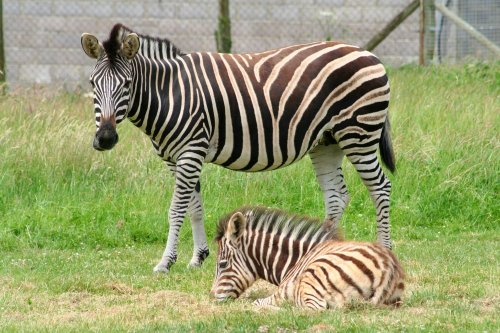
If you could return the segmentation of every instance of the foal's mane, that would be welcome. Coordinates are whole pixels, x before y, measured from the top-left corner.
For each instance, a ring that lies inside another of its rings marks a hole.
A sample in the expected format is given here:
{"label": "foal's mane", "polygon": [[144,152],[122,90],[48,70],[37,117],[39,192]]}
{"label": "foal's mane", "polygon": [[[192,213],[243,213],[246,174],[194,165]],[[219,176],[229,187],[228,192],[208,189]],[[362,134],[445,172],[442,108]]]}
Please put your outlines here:
{"label": "foal's mane", "polygon": [[303,216],[293,214],[277,209],[258,206],[243,206],[227,214],[219,220],[215,240],[219,242],[225,235],[230,217],[237,212],[242,213],[246,218],[246,229],[266,233],[274,232],[278,234],[286,234],[295,239],[303,239],[306,234],[308,239],[316,235],[324,236],[328,239],[334,239],[341,240],[342,236],[338,228],[325,229],[319,219]]}

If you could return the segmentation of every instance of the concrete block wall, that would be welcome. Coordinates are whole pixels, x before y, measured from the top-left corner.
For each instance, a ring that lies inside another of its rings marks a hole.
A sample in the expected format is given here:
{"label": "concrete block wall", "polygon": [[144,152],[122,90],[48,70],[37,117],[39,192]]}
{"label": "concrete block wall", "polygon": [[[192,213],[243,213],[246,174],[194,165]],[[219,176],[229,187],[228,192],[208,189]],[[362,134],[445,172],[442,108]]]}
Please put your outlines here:
{"label": "concrete block wall", "polygon": [[[88,89],[87,78],[95,62],[85,56],[80,45],[80,37],[83,32],[93,33],[101,40],[106,39],[114,23],[121,22],[140,33],[168,38],[184,51],[215,51],[214,32],[217,24],[218,0],[148,0],[142,1],[120,0],[3,0],[4,40],[8,82],[13,85],[50,84],[73,89],[80,86]],[[327,38],[338,39],[361,46],[400,10],[407,4],[408,0],[230,0],[230,7],[232,23],[233,52],[256,52],[292,44],[323,40]],[[414,14],[374,51],[384,61],[391,66],[416,61],[418,56],[418,15]]]}

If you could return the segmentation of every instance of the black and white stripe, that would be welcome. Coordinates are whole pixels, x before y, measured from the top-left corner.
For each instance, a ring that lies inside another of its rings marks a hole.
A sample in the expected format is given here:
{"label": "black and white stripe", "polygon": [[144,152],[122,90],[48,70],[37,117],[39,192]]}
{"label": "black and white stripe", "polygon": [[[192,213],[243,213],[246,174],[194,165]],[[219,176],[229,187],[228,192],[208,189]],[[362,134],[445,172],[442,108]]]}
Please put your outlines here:
{"label": "black and white stripe", "polygon": [[[124,56],[128,44],[127,37],[133,34],[130,29],[118,24],[113,29],[93,73],[96,98],[96,121],[99,127],[102,122],[100,112],[104,109],[118,112],[114,117],[117,123],[123,118],[121,105],[128,104],[127,117],[150,138],[159,156],[168,163],[176,178],[175,189],[169,213],[170,225],[167,244],[163,257],[154,270],[165,272],[176,259],[178,235],[184,217],[190,207],[196,217],[192,220],[195,249],[191,265],[199,265],[208,254],[201,211],[199,176],[203,162],[213,163],[235,170],[256,172],[280,168],[291,164],[309,153],[324,195],[326,218],[337,224],[349,200],[341,168],[344,155],[352,162],[369,191],[377,211],[378,241],[390,248],[389,206],[390,184],[379,165],[376,153],[380,146],[382,159],[392,172],[394,165],[387,115],[389,99],[389,84],[384,67],[373,54],[350,45],[333,42],[323,42],[300,45],[254,54],[182,53],[169,41],[138,35],[139,46],[137,54],[130,58]],[[81,37],[86,54],[93,54],[87,47]]]}

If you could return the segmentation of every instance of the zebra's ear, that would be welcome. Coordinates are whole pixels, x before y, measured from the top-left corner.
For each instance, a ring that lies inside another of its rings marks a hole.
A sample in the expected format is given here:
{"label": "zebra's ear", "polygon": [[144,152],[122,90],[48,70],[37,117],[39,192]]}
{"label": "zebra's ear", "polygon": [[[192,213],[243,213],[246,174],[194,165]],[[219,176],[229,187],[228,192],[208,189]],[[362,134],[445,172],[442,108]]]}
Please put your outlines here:
{"label": "zebra's ear", "polygon": [[98,38],[93,35],[87,33],[83,33],[81,37],[81,44],[83,49],[87,56],[94,59],[98,59],[101,54],[103,50],[103,46],[99,43]]}
{"label": "zebra's ear", "polygon": [[233,241],[237,241],[243,233],[245,229],[246,223],[246,219],[244,215],[240,212],[236,212],[230,217],[227,228],[226,232],[226,236],[229,240]]}
{"label": "zebra's ear", "polygon": [[121,49],[123,54],[126,58],[130,60],[131,59],[136,55],[139,49],[140,45],[140,41],[138,35],[135,33],[129,33],[124,39],[122,43]]}

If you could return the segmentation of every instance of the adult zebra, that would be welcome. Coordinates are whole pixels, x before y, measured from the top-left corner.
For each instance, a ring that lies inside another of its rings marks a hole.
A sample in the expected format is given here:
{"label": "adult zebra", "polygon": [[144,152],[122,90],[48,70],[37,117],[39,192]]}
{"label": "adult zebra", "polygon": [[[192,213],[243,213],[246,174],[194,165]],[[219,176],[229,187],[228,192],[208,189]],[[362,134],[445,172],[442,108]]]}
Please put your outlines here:
{"label": "adult zebra", "polygon": [[345,154],[357,170],[368,189],[376,208],[379,242],[390,248],[389,202],[390,184],[378,162],[376,152],[380,145],[382,159],[390,170],[394,171],[394,160],[389,134],[387,111],[389,100],[389,84],[384,67],[373,54],[350,45],[333,42],[323,42],[292,46],[256,54],[181,53],[170,41],[137,34],[117,23],[112,29],[108,40],[101,44],[95,36],[85,33],[80,40],[85,54],[98,61],[89,79],[94,89],[95,120],[97,128],[93,144],[96,150],[109,150],[119,141],[115,126],[126,117],[150,137],[157,154],[165,161],[175,176],[175,188],[169,211],[170,226],[164,255],[154,271],[167,272],[177,257],[178,234],[185,215],[189,210],[193,231],[194,251],[190,266],[199,266],[209,253],[204,228],[199,178],[203,162],[214,163],[233,170],[250,171],[272,170],[289,165],[309,153],[324,197],[326,217],[337,224],[348,201],[348,196],[340,165]]}

